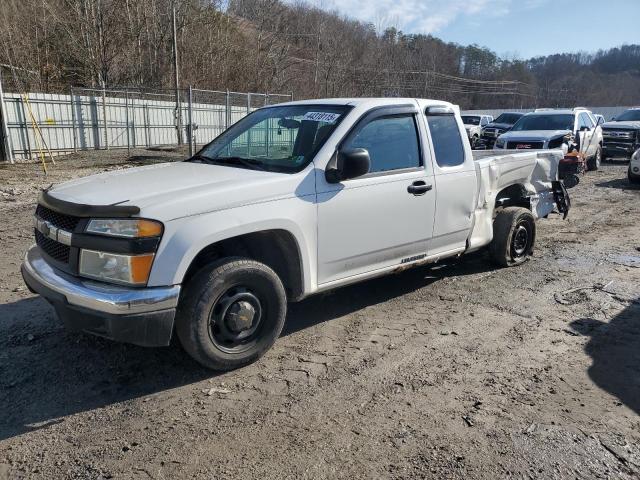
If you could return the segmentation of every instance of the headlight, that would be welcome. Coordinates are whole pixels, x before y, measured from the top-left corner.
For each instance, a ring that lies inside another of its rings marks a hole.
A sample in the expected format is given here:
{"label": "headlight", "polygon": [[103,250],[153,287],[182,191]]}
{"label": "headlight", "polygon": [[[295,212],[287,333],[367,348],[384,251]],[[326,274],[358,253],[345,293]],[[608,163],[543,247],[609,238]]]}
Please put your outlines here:
{"label": "headlight", "polygon": [[87,233],[91,233],[109,236],[133,238],[161,236],[163,227],[161,223],[155,221],[143,219],[91,219],[85,230]]}
{"label": "headlight", "polygon": [[80,258],[79,273],[86,277],[108,282],[125,284],[130,285],[145,285],[148,281],[149,276],[154,257],[154,253],[139,255],[127,255],[101,252],[92,250],[82,249],[80,253]]}

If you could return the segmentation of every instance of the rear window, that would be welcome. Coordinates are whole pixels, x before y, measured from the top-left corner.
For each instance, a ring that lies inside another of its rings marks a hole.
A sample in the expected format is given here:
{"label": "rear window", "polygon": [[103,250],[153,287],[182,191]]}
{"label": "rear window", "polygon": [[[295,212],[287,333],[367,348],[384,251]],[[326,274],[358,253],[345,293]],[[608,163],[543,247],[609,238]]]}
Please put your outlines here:
{"label": "rear window", "polygon": [[465,154],[460,132],[455,116],[451,115],[427,115],[427,122],[429,127],[437,164],[441,167],[449,167],[464,164]]}

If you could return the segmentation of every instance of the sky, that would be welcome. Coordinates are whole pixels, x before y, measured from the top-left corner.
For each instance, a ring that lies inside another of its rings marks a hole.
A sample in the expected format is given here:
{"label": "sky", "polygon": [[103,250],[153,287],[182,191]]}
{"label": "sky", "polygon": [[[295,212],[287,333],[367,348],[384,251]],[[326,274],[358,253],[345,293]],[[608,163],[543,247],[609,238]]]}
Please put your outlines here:
{"label": "sky", "polygon": [[337,11],[349,17],[374,24],[379,29],[393,26],[406,33],[429,33],[446,41],[464,45],[475,44],[488,47],[503,57],[526,59],[536,56],[579,51],[593,52],[625,44],[640,43],[640,0],[309,0],[306,2],[326,10]]}

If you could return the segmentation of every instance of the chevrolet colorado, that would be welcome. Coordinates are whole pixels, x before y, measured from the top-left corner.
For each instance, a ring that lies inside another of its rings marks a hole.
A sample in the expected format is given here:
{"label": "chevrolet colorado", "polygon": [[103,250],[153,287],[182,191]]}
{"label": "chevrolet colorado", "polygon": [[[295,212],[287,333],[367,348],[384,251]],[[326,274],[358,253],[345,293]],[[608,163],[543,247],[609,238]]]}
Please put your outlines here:
{"label": "chevrolet colorado", "polygon": [[511,153],[471,152],[458,107],[442,101],[407,99],[334,99],[293,102],[262,108],[245,117],[185,161],[108,172],[56,185],[42,192],[34,215],[36,244],[27,251],[21,270],[28,288],[49,300],[68,328],[145,346],[168,345],[175,331],[186,351],[207,368],[222,370],[236,368],[256,360],[277,340],[285,321],[287,302],[341,286],[488,247],[491,259],[500,267],[522,264],[533,250],[536,233],[535,222],[556,210],[567,215],[570,197],[557,177],[561,151]]}

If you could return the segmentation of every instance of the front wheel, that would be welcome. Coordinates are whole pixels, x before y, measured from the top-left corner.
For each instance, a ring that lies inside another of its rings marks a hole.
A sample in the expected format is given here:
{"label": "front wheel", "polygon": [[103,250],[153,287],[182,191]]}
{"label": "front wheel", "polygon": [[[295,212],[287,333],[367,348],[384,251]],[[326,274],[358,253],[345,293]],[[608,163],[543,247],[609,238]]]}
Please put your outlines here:
{"label": "front wheel", "polygon": [[285,290],[279,277],[270,267],[257,261],[241,258],[228,258],[214,262],[200,270],[185,287],[185,295],[180,301],[176,318],[176,331],[183,347],[193,358],[205,367],[215,370],[230,370],[244,366],[260,358],[274,343],[279,336],[285,322],[287,302]]}
{"label": "front wheel", "polygon": [[533,252],[535,240],[536,230],[535,219],[529,210],[519,207],[509,207],[498,210],[493,223],[493,239],[489,247],[490,256],[492,261],[499,266],[504,267],[508,267],[518,265],[525,262]]}
{"label": "front wheel", "polygon": [[602,158],[602,148],[603,147],[599,146],[598,147],[594,156],[594,157],[588,160],[588,170],[592,171],[596,171],[599,170],[601,164]]}
{"label": "front wheel", "polygon": [[631,184],[640,184],[640,175],[636,175],[632,173],[631,168],[631,166],[629,166],[628,171],[628,179]]}

